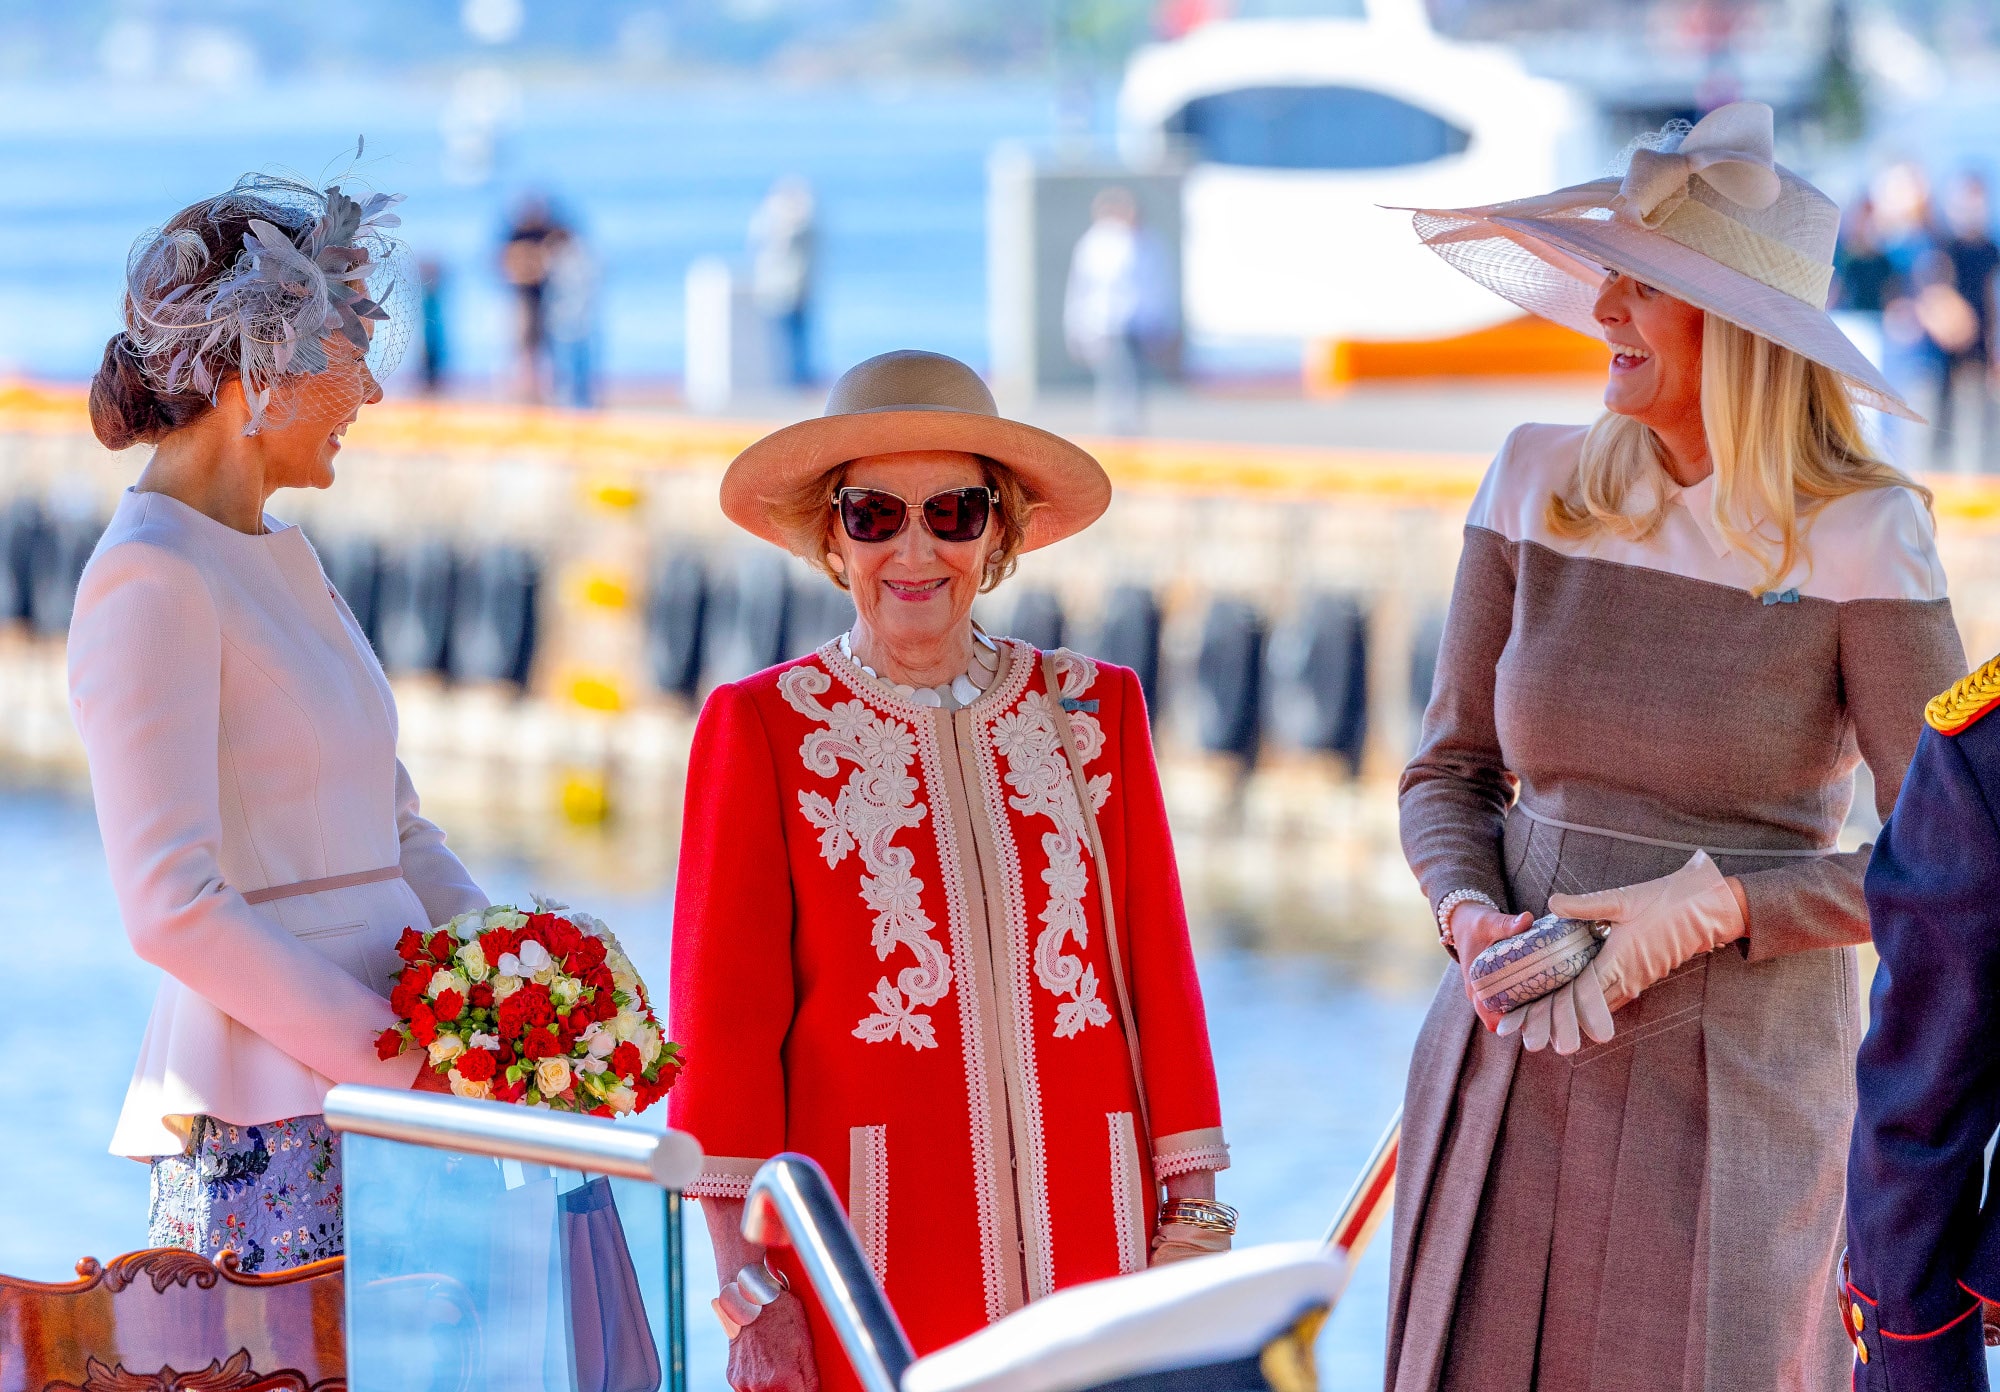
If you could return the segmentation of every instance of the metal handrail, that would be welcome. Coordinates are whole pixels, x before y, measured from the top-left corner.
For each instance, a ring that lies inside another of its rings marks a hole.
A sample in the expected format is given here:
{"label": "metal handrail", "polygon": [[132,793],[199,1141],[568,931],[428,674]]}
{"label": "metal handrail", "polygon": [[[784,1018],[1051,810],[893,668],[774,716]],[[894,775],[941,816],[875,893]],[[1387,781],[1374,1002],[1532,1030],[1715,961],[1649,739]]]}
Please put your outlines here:
{"label": "metal handrail", "polygon": [[432,1093],[339,1084],[325,1096],[324,1121],[332,1131],[366,1135],[426,1147],[541,1164],[650,1182],[670,1191],[680,1191],[698,1175],[703,1153],[693,1137],[680,1131],[655,1132],[617,1126],[609,1120]]}
{"label": "metal handrail", "polygon": [[762,1165],[751,1180],[741,1226],[746,1239],[767,1246],[792,1246],[866,1392],[898,1392],[904,1372],[915,1360],[913,1349],[872,1270],[828,1178],[817,1162],[802,1154],[784,1152]]}
{"label": "metal handrail", "polygon": [[1324,1242],[1330,1253],[1347,1256],[1351,1268],[1365,1249],[1380,1221],[1389,1211],[1395,1190],[1402,1112],[1400,1107],[1388,1124],[1325,1235]]}

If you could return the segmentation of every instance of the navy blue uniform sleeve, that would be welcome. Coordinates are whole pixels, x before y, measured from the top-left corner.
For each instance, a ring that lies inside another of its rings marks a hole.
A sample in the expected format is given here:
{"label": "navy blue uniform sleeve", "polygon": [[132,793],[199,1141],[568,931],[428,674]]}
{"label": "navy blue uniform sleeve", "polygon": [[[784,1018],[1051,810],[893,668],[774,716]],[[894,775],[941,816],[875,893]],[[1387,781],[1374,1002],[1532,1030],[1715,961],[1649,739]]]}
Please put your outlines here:
{"label": "navy blue uniform sleeve", "polygon": [[1847,1204],[1851,1284],[1869,1357],[1857,1369],[1858,1388],[1986,1387],[1977,1300],[1964,1281],[1979,1237],[1983,1153],[1995,1128],[2000,1056],[2000,829],[1973,760],[1990,751],[2000,770],[2000,717],[1951,738],[1926,728],[1889,821],[1877,843],[1865,882],[1872,934],[1881,959],[1870,996],[1871,1020],[1857,1062],[1858,1106],[1850,1153]]}

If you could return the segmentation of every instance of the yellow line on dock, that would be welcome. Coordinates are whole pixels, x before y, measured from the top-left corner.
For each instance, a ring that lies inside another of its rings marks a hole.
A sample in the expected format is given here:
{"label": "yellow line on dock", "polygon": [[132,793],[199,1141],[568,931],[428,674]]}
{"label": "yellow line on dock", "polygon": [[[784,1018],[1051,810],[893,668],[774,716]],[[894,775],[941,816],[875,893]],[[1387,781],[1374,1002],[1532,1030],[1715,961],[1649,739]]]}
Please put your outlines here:
{"label": "yellow line on dock", "polygon": [[[715,470],[777,423],[692,417],[628,410],[587,412],[496,403],[446,402],[387,402],[371,410],[349,431],[348,445],[390,454],[536,456],[553,463],[601,471]],[[1305,501],[1341,500],[1405,507],[1462,507],[1473,495],[1488,460],[1468,453],[1080,437],[1119,485],[1141,491]],[[89,433],[86,393],[79,389],[0,381],[0,432],[73,435]],[[2000,525],[2000,476],[1926,475],[1939,517],[1962,523]]]}

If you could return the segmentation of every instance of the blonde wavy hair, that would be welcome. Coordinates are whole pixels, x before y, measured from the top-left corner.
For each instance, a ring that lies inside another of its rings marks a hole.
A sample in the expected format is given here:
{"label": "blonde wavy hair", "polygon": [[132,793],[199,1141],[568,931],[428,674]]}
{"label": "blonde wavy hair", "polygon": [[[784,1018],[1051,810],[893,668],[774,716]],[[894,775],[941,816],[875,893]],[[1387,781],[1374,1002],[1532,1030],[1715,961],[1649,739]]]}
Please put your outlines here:
{"label": "blonde wavy hair", "polygon": [[[1831,369],[1708,312],[1704,318],[1701,375],[1701,411],[1710,457],[1715,469],[1714,520],[1723,537],[1762,567],[1757,594],[1775,587],[1804,553],[1811,514],[1830,500],[1869,489],[1905,486],[1931,505],[1931,491],[1872,454],[1843,379]],[[1565,492],[1552,495],[1546,510],[1547,525],[1559,537],[1582,540],[1602,530],[1637,542],[1651,536],[1665,519],[1668,495],[1650,485],[1667,466],[1666,448],[1653,430],[1638,420],[1606,411],[1588,431],[1575,476]]]}

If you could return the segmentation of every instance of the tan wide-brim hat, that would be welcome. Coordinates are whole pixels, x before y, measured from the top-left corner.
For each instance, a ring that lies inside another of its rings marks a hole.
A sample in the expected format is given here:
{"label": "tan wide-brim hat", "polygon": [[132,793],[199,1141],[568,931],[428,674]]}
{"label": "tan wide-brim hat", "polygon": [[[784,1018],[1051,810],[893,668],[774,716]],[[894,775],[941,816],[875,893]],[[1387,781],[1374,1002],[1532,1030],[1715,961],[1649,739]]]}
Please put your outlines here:
{"label": "tan wide-brim hat", "polygon": [[1412,210],[1417,234],[1448,263],[1524,309],[1601,340],[1604,334],[1592,308],[1608,270],[1626,274],[1834,370],[1859,403],[1921,422],[1866,355],[1847,338],[1826,311],[1840,220],[1839,208],[1813,185],[1773,161],[1774,121],[1770,106],[1741,101],[1717,109],[1691,128],[1677,122],[1631,151],[1623,174],[1544,195],[1474,208]]}
{"label": "tan wide-brim hat", "polygon": [[823,415],[774,431],[742,451],[731,463],[720,486],[723,513],[740,527],[789,550],[802,553],[811,539],[790,533],[780,523],[774,503],[838,465],[867,456],[918,451],[945,450],[983,455],[1012,470],[1037,506],[1029,518],[1023,550],[1035,550],[1083,530],[1100,517],[1109,505],[1113,488],[1103,468],[1088,452],[1055,434],[999,416],[993,396],[976,372],[960,361],[931,351],[899,350],[875,356],[849,369],[833,386]]}

